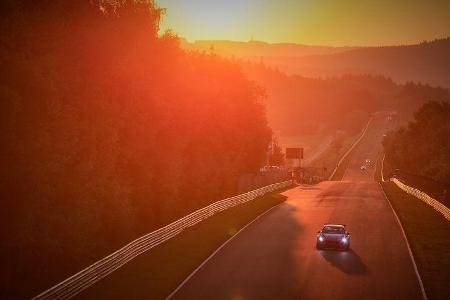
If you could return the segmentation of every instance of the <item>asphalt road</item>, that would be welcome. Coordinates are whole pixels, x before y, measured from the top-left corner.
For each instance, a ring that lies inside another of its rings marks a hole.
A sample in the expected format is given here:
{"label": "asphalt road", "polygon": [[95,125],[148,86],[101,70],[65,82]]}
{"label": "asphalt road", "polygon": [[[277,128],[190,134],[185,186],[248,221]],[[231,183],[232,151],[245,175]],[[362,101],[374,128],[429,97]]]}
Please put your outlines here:
{"label": "asphalt road", "polygon": [[[173,295],[174,299],[421,299],[420,287],[400,228],[379,184],[373,180],[374,167],[362,172],[360,167],[366,158],[376,161],[381,151],[381,137],[388,124],[385,116],[378,115],[369,129],[366,137],[358,147],[341,182],[323,182],[314,186],[302,186],[286,191],[287,201],[277,207],[245,229],[206,263]],[[329,250],[315,250],[316,233],[324,223],[345,223],[351,234],[351,248],[348,252]]]}

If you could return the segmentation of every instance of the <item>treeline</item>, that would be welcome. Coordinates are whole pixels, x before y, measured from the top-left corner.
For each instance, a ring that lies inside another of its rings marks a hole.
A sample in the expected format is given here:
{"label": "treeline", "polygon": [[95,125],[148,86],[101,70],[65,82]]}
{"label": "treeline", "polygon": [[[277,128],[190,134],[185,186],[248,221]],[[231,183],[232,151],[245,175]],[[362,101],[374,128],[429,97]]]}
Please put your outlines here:
{"label": "treeline", "polygon": [[447,186],[450,186],[450,103],[446,102],[430,101],[422,106],[414,115],[414,120],[410,122],[407,126],[390,133],[383,141],[386,154],[386,162],[390,165],[392,169],[398,169],[402,172],[418,175],[430,178]]}
{"label": "treeline", "polygon": [[[269,61],[274,66],[278,65],[277,62],[280,62],[279,66],[285,71],[289,71],[289,67],[296,67],[292,63],[297,58],[304,56],[335,54],[358,48],[359,47],[335,47],[297,44],[291,43],[269,43],[255,40],[251,40],[246,42],[226,40],[197,40],[191,43],[185,39],[181,39],[180,44],[182,48],[187,50],[206,51],[212,50],[216,53],[222,56],[233,57],[238,57],[242,59],[248,59],[252,61],[259,61],[261,57]],[[290,66],[281,64],[286,61],[290,61]]]}
{"label": "treeline", "polygon": [[448,90],[419,83],[409,82],[399,85],[389,78],[379,75],[346,75],[328,78],[308,78],[296,75],[288,75],[276,69],[268,67],[263,61],[259,63],[243,63],[243,68],[248,77],[267,89],[266,103],[269,122],[274,131],[282,135],[291,135],[308,134],[330,130],[343,130],[350,134],[354,134],[360,131],[372,113],[383,110],[390,110],[397,111],[400,120],[408,120],[412,118],[413,112],[430,99],[441,101],[450,101],[450,94]]}
{"label": "treeline", "polygon": [[[450,61],[447,54],[450,53],[450,37],[412,45],[388,46],[374,47],[365,47],[353,49],[326,54],[282,57],[278,56],[267,56],[263,59],[270,65],[279,67],[282,70],[290,74],[297,74],[309,77],[323,77],[340,76],[346,74],[361,74],[365,73],[373,75],[382,74],[391,78],[395,81],[400,83],[404,83],[408,81],[423,82],[435,86],[450,87],[450,75],[448,71],[450,68]],[[341,48],[337,48],[337,50],[346,50]]]}
{"label": "treeline", "polygon": [[0,22],[0,76],[1,168],[0,175],[2,262],[0,299],[28,298],[68,276],[127,242],[209,203],[235,193],[237,177],[241,174],[257,171],[264,161],[271,133],[266,121],[261,90],[247,80],[237,64],[210,54],[186,53],[179,48],[177,38],[170,33],[158,35],[160,18],[164,12],[151,0],[97,1],[6,1],[1,4],[2,18]]}

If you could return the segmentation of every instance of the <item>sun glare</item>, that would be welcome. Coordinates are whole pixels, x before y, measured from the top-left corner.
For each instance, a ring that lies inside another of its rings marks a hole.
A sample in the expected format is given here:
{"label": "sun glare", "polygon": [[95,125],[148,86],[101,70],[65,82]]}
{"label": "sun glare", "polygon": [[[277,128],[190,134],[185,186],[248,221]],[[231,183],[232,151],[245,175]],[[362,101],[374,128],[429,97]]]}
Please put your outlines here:
{"label": "sun glare", "polygon": [[[182,37],[191,41],[198,40],[233,40],[246,41],[254,39],[272,43],[285,42],[328,45],[366,45],[407,44],[419,42],[430,37],[441,38],[447,36],[450,25],[450,1],[431,1],[425,8],[416,1],[360,1],[356,0],[338,1],[275,0],[192,0],[188,1],[180,0],[157,0],[158,5],[167,9],[167,13],[161,25],[161,30],[172,29]],[[427,18],[428,14],[435,16],[431,22]]]}

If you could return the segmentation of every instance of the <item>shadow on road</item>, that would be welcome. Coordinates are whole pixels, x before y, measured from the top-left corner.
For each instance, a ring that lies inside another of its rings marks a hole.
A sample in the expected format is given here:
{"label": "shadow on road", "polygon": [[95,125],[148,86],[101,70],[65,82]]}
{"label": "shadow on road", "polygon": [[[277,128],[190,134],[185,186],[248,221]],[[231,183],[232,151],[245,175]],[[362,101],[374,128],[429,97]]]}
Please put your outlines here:
{"label": "shadow on road", "polygon": [[[174,295],[173,299],[213,299],[218,300],[241,299],[297,299],[300,292],[300,283],[298,279],[298,264],[297,257],[291,255],[293,250],[297,248],[297,242],[304,230],[297,216],[299,207],[288,202],[284,202],[245,229],[198,270],[183,287]],[[200,236],[195,240],[196,244],[201,243]],[[284,194],[275,197],[288,198]]]}
{"label": "shadow on road", "polygon": [[361,259],[359,255],[352,250],[346,251],[320,250],[320,255],[326,260],[333,266],[337,268],[343,272],[350,275],[365,275],[368,271],[367,267]]}

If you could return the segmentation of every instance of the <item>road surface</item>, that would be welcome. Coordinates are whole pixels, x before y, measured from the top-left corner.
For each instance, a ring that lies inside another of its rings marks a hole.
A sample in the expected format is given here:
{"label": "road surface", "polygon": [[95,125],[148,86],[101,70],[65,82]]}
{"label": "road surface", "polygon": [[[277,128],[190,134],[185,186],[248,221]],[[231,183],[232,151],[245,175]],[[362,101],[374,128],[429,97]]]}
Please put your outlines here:
{"label": "road surface", "polygon": [[[277,207],[245,229],[206,263],[174,294],[172,299],[422,299],[420,288],[407,247],[400,228],[379,184],[373,180],[374,166],[365,172],[359,169],[366,157],[375,162],[381,151],[381,137],[388,124],[385,116],[377,115],[362,142],[358,147],[341,182],[323,182],[314,186],[302,186],[286,191],[287,201]],[[351,250],[347,252],[315,249],[316,233],[324,223],[346,223],[351,235]]]}

